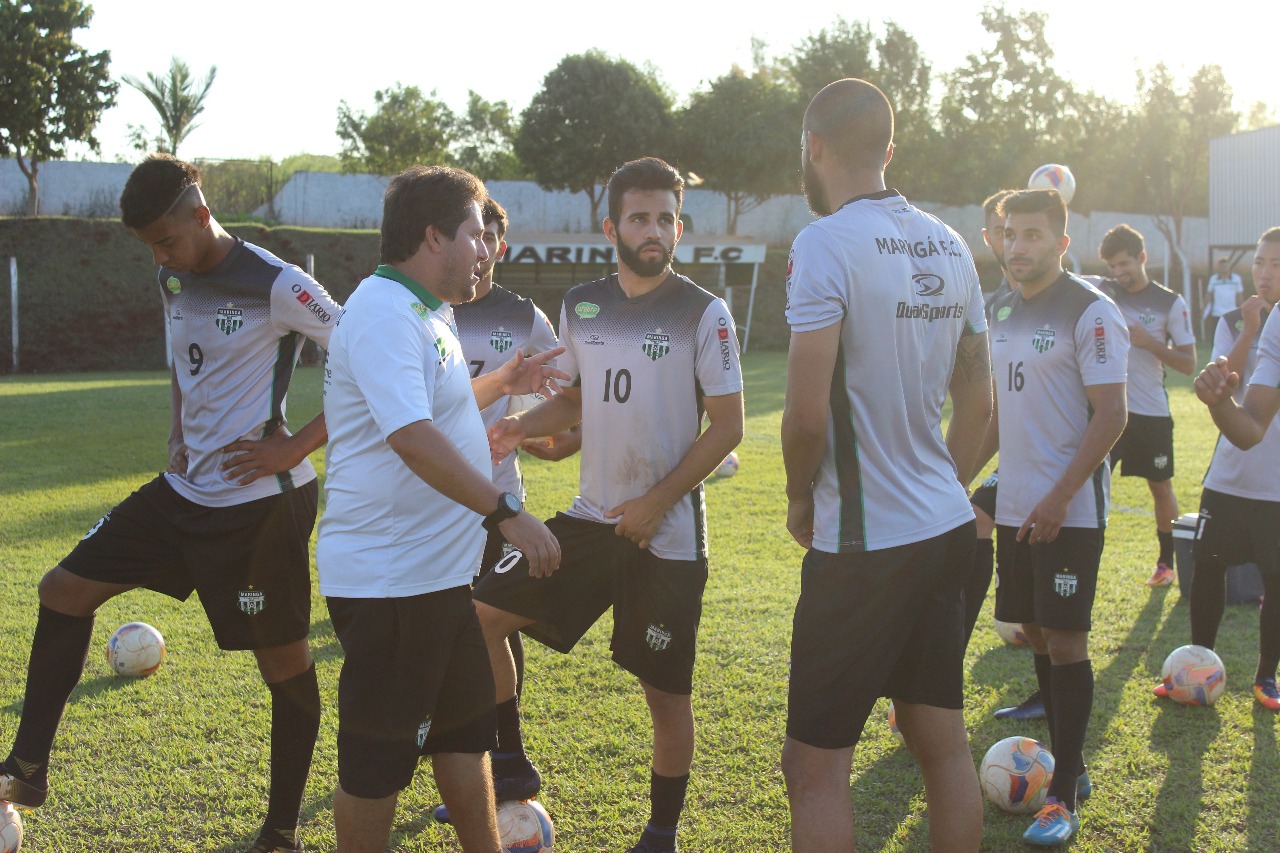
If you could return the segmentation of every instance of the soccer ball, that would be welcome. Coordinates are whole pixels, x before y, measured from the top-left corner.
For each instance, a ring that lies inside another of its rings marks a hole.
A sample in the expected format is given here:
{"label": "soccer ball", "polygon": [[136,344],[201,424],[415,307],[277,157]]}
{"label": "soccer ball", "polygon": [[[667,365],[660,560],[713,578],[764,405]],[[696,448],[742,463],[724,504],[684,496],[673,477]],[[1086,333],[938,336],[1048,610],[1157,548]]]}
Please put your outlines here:
{"label": "soccer ball", "polygon": [[888,724],[892,735],[899,744],[905,745],[905,739],[900,729],[897,724],[896,717],[896,710],[893,702],[890,701],[888,709]]}
{"label": "soccer ball", "polygon": [[500,841],[504,853],[549,853],[553,850],[554,830],[551,820],[542,805],[533,799],[518,801],[506,801],[498,804],[496,812]]}
{"label": "soccer ball", "polygon": [[1028,737],[1012,736],[999,741],[990,748],[983,759],[979,773],[982,790],[988,800],[1004,811],[1013,814],[1028,814],[1036,812],[1044,805],[1054,770],[1054,758],[1043,743]]}
{"label": "soccer ball", "polygon": [[736,453],[731,451],[715,470],[713,475],[723,478],[730,477],[736,474],[739,468],[739,459]]}
{"label": "soccer ball", "polygon": [[23,837],[23,825],[20,815],[12,805],[6,802],[0,802],[0,853],[16,853],[20,850]]}
{"label": "soccer ball", "polygon": [[511,416],[521,412],[535,407],[548,399],[546,395],[536,392],[525,395],[511,395],[508,399],[507,416]]}
{"label": "soccer ball", "polygon": [[164,640],[159,631],[146,623],[132,622],[124,625],[111,636],[106,651],[108,662],[118,675],[145,677],[157,671],[165,659],[166,651]]}
{"label": "soccer ball", "polygon": [[1068,166],[1057,164],[1047,164],[1038,168],[1033,172],[1028,181],[1028,189],[1054,189],[1058,191],[1065,204],[1069,204],[1073,198],[1076,187],[1075,179]]}
{"label": "soccer ball", "polygon": [[1162,666],[1162,680],[1168,689],[1170,698],[1182,704],[1203,706],[1212,705],[1225,689],[1225,667],[1219,656],[1211,648],[1195,645],[1184,645],[1170,653]]}
{"label": "soccer ball", "polygon": [[1015,646],[1029,646],[1030,644],[1028,639],[1022,628],[1021,624],[1005,622],[998,620],[994,620],[994,624],[996,632],[1005,643]]}

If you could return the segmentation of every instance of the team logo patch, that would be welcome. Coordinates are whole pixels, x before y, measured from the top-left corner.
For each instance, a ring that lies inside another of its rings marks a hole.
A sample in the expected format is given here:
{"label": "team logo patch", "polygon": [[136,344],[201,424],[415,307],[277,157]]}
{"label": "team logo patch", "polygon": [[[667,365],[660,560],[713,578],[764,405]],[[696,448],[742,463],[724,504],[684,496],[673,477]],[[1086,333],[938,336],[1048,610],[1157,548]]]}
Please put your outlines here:
{"label": "team logo patch", "polygon": [[181,290],[181,282],[176,276],[170,276],[166,282],[166,287],[172,294],[177,295]]}
{"label": "team logo patch", "polygon": [[1237,320],[1235,323],[1235,329],[1238,331],[1242,331],[1244,327],[1243,320]]}
{"label": "team logo patch", "polygon": [[1074,574],[1066,573],[1055,573],[1054,591],[1062,597],[1068,597],[1074,594],[1078,588],[1078,579]]}
{"label": "team logo patch", "polygon": [[507,331],[500,326],[498,329],[491,331],[490,338],[490,344],[499,353],[505,352],[513,346],[513,336],[511,332]]}
{"label": "team logo patch", "polygon": [[644,354],[654,361],[669,353],[670,349],[670,336],[666,334],[659,328],[645,335],[645,342],[642,347]]}
{"label": "team logo patch", "polygon": [[429,718],[419,724],[416,740],[417,746],[420,750],[424,746],[430,731],[432,720]]}
{"label": "team logo patch", "polygon": [[1154,325],[1157,319],[1155,314],[1148,311],[1140,314],[1138,318],[1141,323],[1146,326]]}
{"label": "team logo patch", "polygon": [[596,317],[600,311],[600,307],[594,303],[586,302],[579,302],[575,307],[575,312],[578,317],[585,319],[590,319]]}
{"label": "team logo patch", "polygon": [[410,306],[419,317],[423,320],[428,320],[430,316],[430,310],[420,302],[414,301]]}
{"label": "team logo patch", "polygon": [[235,309],[230,304],[226,307],[217,309],[216,313],[217,317],[215,322],[218,329],[228,336],[239,330],[243,325],[243,311],[239,309]]}
{"label": "team logo patch", "polygon": [[441,365],[444,363],[449,353],[444,337],[438,337],[435,341],[435,348],[438,354]]}
{"label": "team logo patch", "polygon": [[1153,460],[1154,466],[1158,469],[1163,470],[1168,466],[1169,460],[1168,455],[1161,454],[1163,455],[1156,456]]}
{"label": "team logo patch", "polygon": [[651,649],[655,651],[662,651],[668,649],[672,640],[672,634],[662,625],[654,623],[648,626],[646,633],[646,642]]}
{"label": "team logo patch", "polygon": [[916,297],[930,297],[939,295],[943,293],[945,283],[941,277],[935,274],[929,273],[919,273],[912,276],[912,280],[916,287]]}
{"label": "team logo patch", "polygon": [[999,309],[996,316],[998,321],[1002,321],[1007,319],[1011,312],[1011,307],[1006,306]]}
{"label": "team logo patch", "polygon": [[241,611],[250,616],[255,615],[263,611],[265,604],[265,593],[261,591],[253,590],[251,586],[249,590],[241,590],[239,593],[239,607]]}
{"label": "team logo patch", "polygon": [[1043,354],[1052,349],[1055,343],[1055,330],[1046,328],[1041,328],[1036,330],[1032,340],[1032,344],[1036,351]]}

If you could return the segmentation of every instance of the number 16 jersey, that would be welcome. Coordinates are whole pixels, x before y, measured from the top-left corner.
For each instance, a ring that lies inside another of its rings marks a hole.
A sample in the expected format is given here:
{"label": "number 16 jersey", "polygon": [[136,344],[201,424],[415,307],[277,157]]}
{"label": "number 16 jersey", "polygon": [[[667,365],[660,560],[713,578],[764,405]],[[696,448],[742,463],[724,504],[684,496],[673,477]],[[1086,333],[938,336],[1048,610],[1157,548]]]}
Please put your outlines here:
{"label": "number 16 jersey", "polygon": [[[566,349],[557,366],[571,376],[582,395],[582,438],[580,490],[567,515],[611,524],[604,514],[625,501],[644,495],[676,467],[699,436],[703,411],[702,397],[741,393],[743,384],[733,320],[724,302],[685,277],[673,273],[653,291],[632,299],[622,291],[616,274],[572,288],[563,299],[559,336]],[[668,510],[648,549],[661,559],[692,560],[707,555],[702,484]]]}

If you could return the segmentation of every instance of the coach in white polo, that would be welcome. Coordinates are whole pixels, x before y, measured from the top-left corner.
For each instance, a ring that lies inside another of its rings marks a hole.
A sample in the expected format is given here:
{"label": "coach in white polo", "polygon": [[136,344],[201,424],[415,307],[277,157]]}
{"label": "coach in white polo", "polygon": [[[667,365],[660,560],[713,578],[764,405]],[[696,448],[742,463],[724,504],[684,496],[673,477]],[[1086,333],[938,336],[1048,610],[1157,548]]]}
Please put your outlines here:
{"label": "coach in white polo", "polygon": [[518,498],[493,486],[488,445],[479,409],[506,393],[529,393],[548,380],[541,364],[563,351],[556,348],[529,360],[519,355],[501,369],[472,382],[454,327],[451,305],[474,297],[478,264],[487,258],[481,209],[487,194],[478,179],[462,170],[415,166],[390,181],[384,201],[380,267],[357,287],[331,340],[325,371],[325,411],[330,430],[327,460],[326,505],[316,549],[320,584],[346,657],[339,683],[338,784],[334,807],[339,852],[385,850],[399,792],[410,783],[420,755],[431,755],[437,783],[452,816],[464,851],[499,851],[490,773],[484,754],[495,742],[494,694],[487,653],[471,600],[471,583],[488,528],[496,527],[531,559],[531,574],[548,574],[558,566],[559,547],[543,525],[523,510]]}

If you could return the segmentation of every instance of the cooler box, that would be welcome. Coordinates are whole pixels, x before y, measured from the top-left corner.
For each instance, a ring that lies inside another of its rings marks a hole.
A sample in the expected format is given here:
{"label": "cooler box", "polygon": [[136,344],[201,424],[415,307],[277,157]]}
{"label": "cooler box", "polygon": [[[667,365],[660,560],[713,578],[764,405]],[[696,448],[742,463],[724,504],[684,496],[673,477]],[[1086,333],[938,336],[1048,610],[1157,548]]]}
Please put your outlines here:
{"label": "cooler box", "polygon": [[[1193,546],[1198,519],[1198,513],[1189,513],[1181,516],[1174,522],[1173,530],[1176,572],[1180,594],[1189,600],[1195,568]],[[1252,563],[1230,566],[1226,573],[1226,604],[1256,603],[1263,594],[1264,589],[1257,566]]]}

